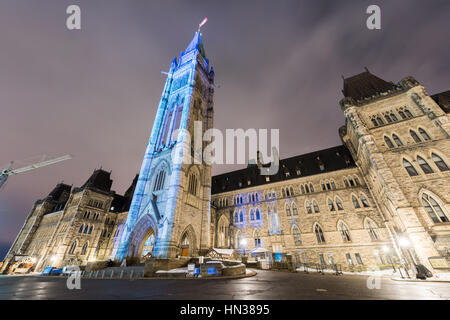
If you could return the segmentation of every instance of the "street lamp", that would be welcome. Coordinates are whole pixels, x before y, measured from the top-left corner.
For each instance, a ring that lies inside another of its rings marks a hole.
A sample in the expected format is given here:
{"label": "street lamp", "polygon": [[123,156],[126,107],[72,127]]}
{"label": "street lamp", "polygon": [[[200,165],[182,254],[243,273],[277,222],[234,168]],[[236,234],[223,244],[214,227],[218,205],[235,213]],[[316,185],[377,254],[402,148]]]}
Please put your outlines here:
{"label": "street lamp", "polygon": [[[409,239],[405,236],[400,236],[398,242],[400,247],[407,251],[412,265],[416,264],[413,258],[409,249],[411,245],[411,243]],[[406,271],[406,272],[409,278],[410,277],[408,271]],[[411,267],[412,269],[412,266]]]}
{"label": "street lamp", "polygon": [[246,247],[247,243],[247,239],[246,238],[242,238],[240,241],[240,244],[244,251],[244,257],[245,255]]}
{"label": "street lamp", "polygon": [[394,273],[396,272],[395,265],[394,267],[394,262],[391,256],[390,255],[390,248],[386,245],[385,244],[382,248],[383,251],[389,259],[391,263],[392,267],[394,271]]}

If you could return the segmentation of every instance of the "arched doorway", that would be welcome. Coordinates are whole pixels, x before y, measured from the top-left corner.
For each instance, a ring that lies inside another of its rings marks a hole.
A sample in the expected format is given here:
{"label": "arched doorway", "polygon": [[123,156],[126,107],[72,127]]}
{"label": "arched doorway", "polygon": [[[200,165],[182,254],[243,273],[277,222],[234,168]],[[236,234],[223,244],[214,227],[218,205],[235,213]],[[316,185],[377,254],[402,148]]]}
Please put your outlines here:
{"label": "arched doorway", "polygon": [[140,219],[139,219],[134,228],[130,234],[130,243],[129,241],[127,256],[133,258],[141,259],[144,252],[149,253],[147,252],[153,251],[154,244],[157,237],[157,228],[153,218],[147,214]]}
{"label": "arched doorway", "polygon": [[185,233],[182,238],[181,243],[181,256],[184,257],[188,257],[189,255],[189,244],[190,246],[189,239],[187,233]]}
{"label": "arched doorway", "polygon": [[190,225],[186,227],[180,239],[179,247],[180,249],[180,253],[179,253],[181,257],[191,257],[195,255],[196,253],[196,239],[195,232],[192,226]]}

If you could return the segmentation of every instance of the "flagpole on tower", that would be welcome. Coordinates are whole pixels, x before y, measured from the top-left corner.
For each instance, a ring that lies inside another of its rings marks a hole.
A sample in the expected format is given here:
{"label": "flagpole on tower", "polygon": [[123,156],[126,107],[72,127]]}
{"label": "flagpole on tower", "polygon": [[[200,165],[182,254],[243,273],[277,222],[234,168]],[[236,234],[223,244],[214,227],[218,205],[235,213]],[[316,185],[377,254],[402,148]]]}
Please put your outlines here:
{"label": "flagpole on tower", "polygon": [[201,27],[205,24],[207,24],[205,23],[209,20],[208,19],[206,16],[203,21],[200,23],[198,28],[198,32],[200,32]]}

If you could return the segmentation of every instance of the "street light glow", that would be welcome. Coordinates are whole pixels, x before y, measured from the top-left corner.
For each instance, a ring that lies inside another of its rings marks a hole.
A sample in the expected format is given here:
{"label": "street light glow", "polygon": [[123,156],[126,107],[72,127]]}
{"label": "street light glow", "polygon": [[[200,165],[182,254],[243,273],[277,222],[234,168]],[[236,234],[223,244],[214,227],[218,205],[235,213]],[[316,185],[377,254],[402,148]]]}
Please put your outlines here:
{"label": "street light glow", "polygon": [[245,247],[247,244],[247,239],[245,238],[241,239],[240,242],[241,246]]}
{"label": "street light glow", "polygon": [[390,252],[390,248],[387,246],[385,245],[381,248],[384,250],[382,251],[386,253]]}
{"label": "street light glow", "polygon": [[408,238],[404,237],[400,237],[399,240],[399,245],[402,247],[408,247],[410,246],[410,242]]}

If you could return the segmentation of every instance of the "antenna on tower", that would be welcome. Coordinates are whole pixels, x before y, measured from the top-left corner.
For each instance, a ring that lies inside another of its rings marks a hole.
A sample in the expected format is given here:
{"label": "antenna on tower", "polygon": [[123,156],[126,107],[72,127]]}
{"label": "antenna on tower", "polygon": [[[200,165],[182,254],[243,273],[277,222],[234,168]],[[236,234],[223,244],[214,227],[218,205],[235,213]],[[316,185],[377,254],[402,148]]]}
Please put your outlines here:
{"label": "antenna on tower", "polygon": [[206,16],[203,21],[200,23],[198,28],[198,32],[200,32],[201,27],[205,24],[207,24],[205,23],[209,20],[208,19]]}

